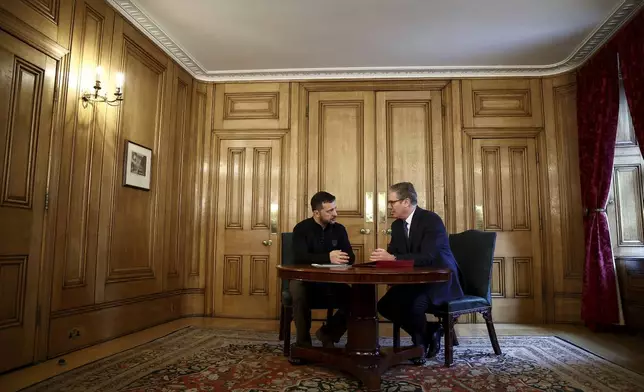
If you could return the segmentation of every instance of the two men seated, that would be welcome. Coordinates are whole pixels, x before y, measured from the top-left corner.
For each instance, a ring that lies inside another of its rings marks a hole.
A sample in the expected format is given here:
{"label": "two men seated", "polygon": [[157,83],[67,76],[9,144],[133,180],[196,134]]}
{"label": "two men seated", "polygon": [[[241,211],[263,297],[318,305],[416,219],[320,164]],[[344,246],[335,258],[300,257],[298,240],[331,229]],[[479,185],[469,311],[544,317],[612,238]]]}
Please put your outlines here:
{"label": "two men seated", "polygon": [[[391,226],[391,241],[386,249],[375,249],[370,256],[371,261],[414,260],[414,266],[448,268],[452,271],[450,280],[444,283],[401,285],[392,286],[378,303],[378,310],[382,316],[399,325],[410,335],[414,344],[423,346],[425,357],[416,359],[416,363],[423,363],[424,359],[435,356],[440,349],[440,342],[443,331],[440,323],[427,323],[425,313],[430,306],[439,306],[446,302],[464,296],[458,278],[458,267],[449,246],[448,234],[441,218],[436,213],[417,207],[417,194],[412,184],[407,181],[390,186],[388,194],[388,206],[395,220]],[[293,246],[295,261],[300,264],[353,264],[355,259],[345,227],[336,221],[337,215],[335,197],[327,192],[318,192],[311,199],[312,217],[297,224],[293,230]],[[323,295],[333,299],[340,309],[315,333],[325,347],[333,347],[347,330],[348,308],[350,297],[350,287],[346,284],[291,281],[289,286],[293,300],[293,315],[296,327],[296,344],[306,346],[311,344],[310,330],[311,326],[311,298],[315,295]]]}

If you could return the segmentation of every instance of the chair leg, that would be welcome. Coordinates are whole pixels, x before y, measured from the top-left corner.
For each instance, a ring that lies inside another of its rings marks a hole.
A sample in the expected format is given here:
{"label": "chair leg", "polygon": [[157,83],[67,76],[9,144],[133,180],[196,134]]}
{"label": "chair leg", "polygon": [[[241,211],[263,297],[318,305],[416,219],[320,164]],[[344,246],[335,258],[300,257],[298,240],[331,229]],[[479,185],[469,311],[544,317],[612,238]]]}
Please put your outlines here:
{"label": "chair leg", "polygon": [[292,307],[284,307],[284,321],[282,331],[284,338],[283,353],[285,357],[290,357],[291,339],[291,324],[293,313]]}
{"label": "chair leg", "polygon": [[399,349],[400,347],[400,325],[393,323],[393,346],[394,350]]}
{"label": "chair leg", "polygon": [[493,323],[491,309],[488,310],[481,313],[485,320],[488,332],[494,351],[495,355],[501,355],[501,351]]}
{"label": "chair leg", "polygon": [[443,329],[445,338],[444,341],[445,363],[445,367],[450,367],[453,362],[453,337],[452,332],[455,318],[450,315],[442,318],[443,324]]}
{"label": "chair leg", "polygon": [[281,308],[280,317],[279,336],[279,341],[283,341],[284,339],[284,325],[285,319],[284,321],[285,314],[284,305],[282,305]]}
{"label": "chair leg", "polygon": [[457,335],[454,328],[453,327],[451,332],[452,336],[452,340],[453,346],[459,346],[459,343]]}

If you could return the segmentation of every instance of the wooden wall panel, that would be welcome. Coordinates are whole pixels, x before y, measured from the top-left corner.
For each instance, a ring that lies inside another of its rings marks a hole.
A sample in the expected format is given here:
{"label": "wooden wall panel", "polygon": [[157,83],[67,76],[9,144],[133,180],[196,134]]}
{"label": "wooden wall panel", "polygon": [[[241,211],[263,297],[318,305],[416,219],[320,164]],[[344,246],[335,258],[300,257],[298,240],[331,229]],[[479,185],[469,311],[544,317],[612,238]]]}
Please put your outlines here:
{"label": "wooden wall panel", "polygon": [[18,326],[22,324],[24,315],[24,309],[27,280],[27,266],[28,256],[24,255],[13,256],[3,255],[0,258],[0,283],[2,298],[0,302],[0,328],[4,328],[12,326]]}
{"label": "wooden wall panel", "polygon": [[546,158],[549,169],[547,181],[548,187],[544,209],[544,224],[548,230],[545,239],[550,245],[550,253],[545,265],[546,275],[552,277],[544,282],[545,292],[549,303],[554,304],[548,308],[548,321],[567,323],[580,321],[582,274],[584,261],[583,215],[580,189],[577,133],[576,84],[574,73],[552,78],[543,79],[544,111],[546,142]]}
{"label": "wooden wall panel", "polygon": [[505,258],[501,257],[495,257],[493,261],[492,270],[491,289],[491,293],[492,297],[498,297],[502,298],[506,296],[505,283]]}
{"label": "wooden wall panel", "polygon": [[214,115],[214,129],[287,129],[289,125],[289,83],[256,83],[254,84],[222,84],[216,86],[216,104]]}
{"label": "wooden wall panel", "polygon": [[191,102],[190,145],[189,153],[194,166],[190,172],[191,180],[187,183],[195,185],[189,188],[191,203],[194,203],[188,223],[190,238],[189,249],[191,254],[187,255],[185,282],[185,287],[198,288],[205,288],[206,268],[206,257],[208,237],[207,230],[208,226],[207,222],[208,206],[216,201],[216,196],[208,191],[209,178],[208,173],[205,169],[209,165],[210,137],[213,127],[212,119],[214,86],[208,84],[195,82],[193,86]]}
{"label": "wooden wall panel", "polygon": [[191,162],[191,147],[189,143],[192,85],[192,79],[189,74],[178,66],[174,64],[173,94],[172,99],[171,128],[175,133],[170,135],[170,146],[168,159],[172,162],[170,170],[171,181],[167,182],[166,190],[167,200],[165,214],[167,218],[166,232],[168,249],[165,253],[164,282],[164,291],[183,287],[183,281],[188,252],[190,244],[186,240],[186,222],[190,215],[189,210],[192,205],[189,194],[185,191],[191,188],[189,180],[192,167]]}
{"label": "wooden wall panel", "polygon": [[[164,210],[166,199],[164,189],[169,176],[169,162],[168,149],[170,142],[168,132],[170,119],[168,115],[172,88],[171,68],[168,58],[130,25],[125,23],[120,18],[116,20],[112,50],[112,63],[116,65],[112,71],[122,70],[127,75],[123,89],[127,103],[111,111],[106,138],[107,146],[104,157],[103,172],[104,190],[101,195],[101,214],[99,226],[99,268],[97,276],[96,302],[111,301],[154,293],[162,290],[164,245],[163,237],[165,221]],[[152,149],[152,170],[151,189],[147,191],[123,186],[123,163],[126,139]]]}
{"label": "wooden wall panel", "polygon": [[63,103],[65,119],[61,135],[62,146],[59,170],[56,240],[54,245],[55,259],[52,311],[94,304],[99,202],[99,194],[101,190],[101,172],[105,135],[105,105],[83,107],[80,100],[81,94],[94,84],[96,66],[109,63],[112,40],[112,29],[114,22],[114,11],[100,0],[85,0],[76,2],[72,45],[69,59],[70,73]]}
{"label": "wooden wall panel", "polygon": [[463,80],[462,84],[463,102],[463,122],[465,128],[490,128],[503,127],[507,128],[530,127],[543,127],[543,122],[541,92],[541,83],[539,79],[507,79],[505,80]]}
{"label": "wooden wall panel", "polygon": [[65,35],[64,31],[68,26],[68,15],[73,7],[74,0],[11,0],[7,1],[3,1],[0,6],[21,20],[27,23],[36,30],[52,40],[57,41],[61,37],[61,44],[65,44],[63,37]]}

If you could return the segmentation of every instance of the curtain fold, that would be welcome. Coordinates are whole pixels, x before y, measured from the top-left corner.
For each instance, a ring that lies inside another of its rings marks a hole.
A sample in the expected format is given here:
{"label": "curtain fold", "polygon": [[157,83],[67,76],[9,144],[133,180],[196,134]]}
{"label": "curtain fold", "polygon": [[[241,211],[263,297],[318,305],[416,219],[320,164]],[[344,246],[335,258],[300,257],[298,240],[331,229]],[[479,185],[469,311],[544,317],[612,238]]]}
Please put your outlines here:
{"label": "curtain fold", "polygon": [[619,107],[619,96],[617,48],[612,41],[592,57],[577,73],[577,102],[579,159],[582,200],[585,209],[584,228],[586,250],[583,280],[581,317],[591,329],[601,325],[615,324],[619,322],[619,309],[616,276],[607,217],[605,210],[612,177]]}

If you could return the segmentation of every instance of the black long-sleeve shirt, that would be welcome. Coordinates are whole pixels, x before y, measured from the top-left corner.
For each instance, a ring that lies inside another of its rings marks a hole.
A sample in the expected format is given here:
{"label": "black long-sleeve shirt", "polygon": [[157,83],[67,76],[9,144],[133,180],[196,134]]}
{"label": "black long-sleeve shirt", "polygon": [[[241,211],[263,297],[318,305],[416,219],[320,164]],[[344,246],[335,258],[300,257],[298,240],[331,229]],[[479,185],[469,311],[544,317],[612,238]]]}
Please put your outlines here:
{"label": "black long-sleeve shirt", "polygon": [[334,250],[341,250],[349,255],[349,260],[348,264],[353,264],[356,259],[349,241],[347,232],[344,226],[338,223],[329,224],[323,229],[312,217],[302,221],[295,226],[293,230],[293,251],[296,264],[330,264],[330,258],[329,253]]}

